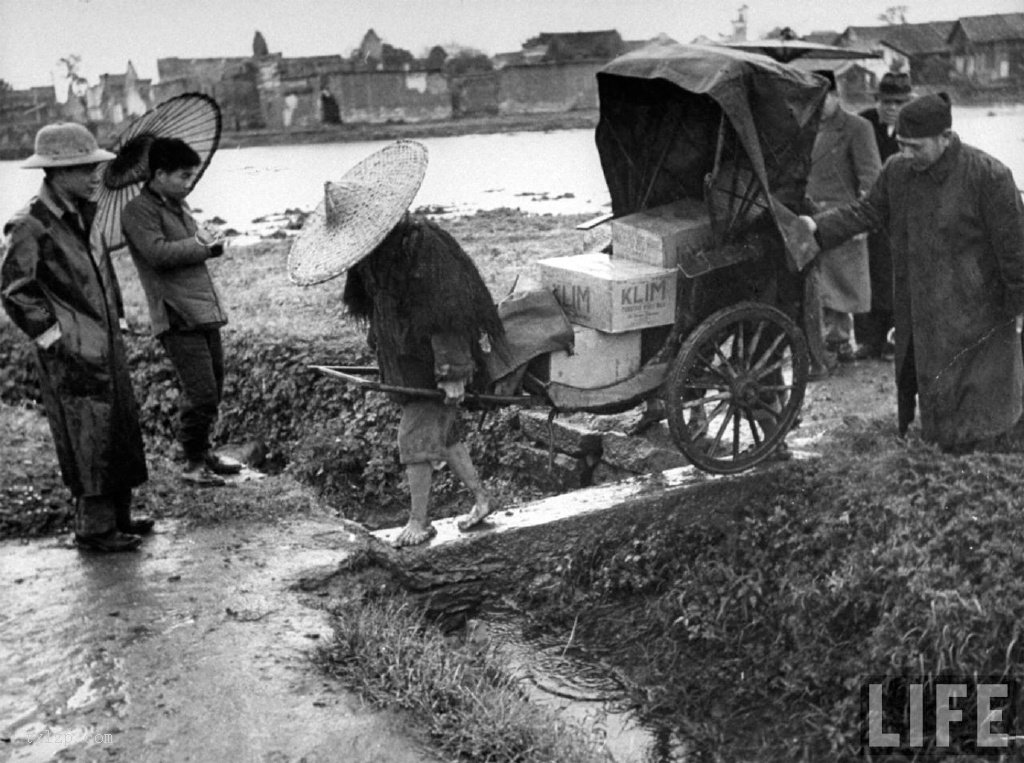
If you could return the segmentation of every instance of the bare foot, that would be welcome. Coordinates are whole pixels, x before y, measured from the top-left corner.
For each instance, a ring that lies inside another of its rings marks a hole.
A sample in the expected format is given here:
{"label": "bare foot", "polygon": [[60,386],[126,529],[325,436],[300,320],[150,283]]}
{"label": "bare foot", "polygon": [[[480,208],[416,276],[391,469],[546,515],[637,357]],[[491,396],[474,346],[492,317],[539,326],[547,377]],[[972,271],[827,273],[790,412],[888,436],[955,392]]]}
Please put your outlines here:
{"label": "bare foot", "polygon": [[418,523],[410,521],[403,529],[399,535],[392,543],[393,547],[398,548],[423,544],[435,536],[437,532],[436,528],[431,525],[423,526]]}
{"label": "bare foot", "polygon": [[482,502],[474,505],[470,513],[456,521],[460,531],[465,531],[470,529],[484,520],[491,512],[490,506],[489,502]]}

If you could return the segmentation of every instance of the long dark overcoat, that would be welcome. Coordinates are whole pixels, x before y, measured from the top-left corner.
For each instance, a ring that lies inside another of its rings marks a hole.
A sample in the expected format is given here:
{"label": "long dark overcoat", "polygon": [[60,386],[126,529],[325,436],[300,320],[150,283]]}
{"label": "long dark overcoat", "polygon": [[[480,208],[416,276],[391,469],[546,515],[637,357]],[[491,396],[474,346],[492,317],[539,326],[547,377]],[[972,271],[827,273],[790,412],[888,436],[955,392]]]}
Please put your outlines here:
{"label": "long dark overcoat", "polygon": [[927,170],[915,171],[906,157],[894,156],[886,163],[880,177],[865,199],[815,216],[820,243],[825,248],[869,228],[884,227],[889,233],[894,265],[895,321],[897,342],[896,363],[901,429],[913,418],[914,392],[920,405],[922,437],[947,448],[1004,433],[1020,418],[1022,407],[1022,381],[1021,339],[1015,332],[1014,317],[1024,312],[1024,209],[1011,171],[992,156],[965,144],[954,134],[944,154]]}
{"label": "long dark overcoat", "polygon": [[62,336],[50,349],[35,349],[41,395],[55,444],[64,482],[74,495],[106,495],[141,484],[147,479],[143,442],[119,322],[121,299],[114,269],[106,251],[93,255],[87,234],[94,209],[90,206],[83,209],[85,230],[74,215],[58,204],[45,185],[38,195],[4,227],[7,249],[0,267],[0,294],[4,308],[17,327],[34,340],[57,323]]}
{"label": "long dark overcoat", "polygon": [[[868,238],[869,265],[871,285],[871,307],[873,311],[892,312],[893,298],[892,260],[887,231],[882,230],[870,233]],[[890,127],[881,121],[877,107],[872,107],[858,114],[869,121],[872,127],[881,162],[883,163],[891,156],[900,152],[894,133],[890,134]]]}
{"label": "long dark overcoat", "polygon": [[[864,119],[839,108],[833,115],[821,121],[812,154],[812,168],[808,177],[807,194],[821,208],[827,209],[856,200],[872,186],[879,175],[881,163],[870,124]],[[850,313],[869,312],[872,303],[867,242],[866,236],[858,236],[823,252],[818,259],[822,306],[841,312]]]}

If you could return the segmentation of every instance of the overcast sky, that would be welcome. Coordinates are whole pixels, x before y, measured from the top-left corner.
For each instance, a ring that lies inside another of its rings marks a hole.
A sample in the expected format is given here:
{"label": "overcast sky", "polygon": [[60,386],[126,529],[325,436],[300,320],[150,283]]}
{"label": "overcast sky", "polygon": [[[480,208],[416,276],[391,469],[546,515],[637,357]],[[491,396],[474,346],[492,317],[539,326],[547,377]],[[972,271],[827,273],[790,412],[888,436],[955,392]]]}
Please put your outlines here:
{"label": "overcast sky", "polygon": [[[81,57],[80,73],[92,83],[103,73],[123,74],[130,59],[140,77],[156,79],[156,59],[167,57],[231,57],[251,55],[253,34],[259,29],[271,50],[289,57],[338,54],[348,56],[370,27],[387,43],[422,56],[431,45],[455,43],[491,54],[517,50],[525,40],[541,32],[564,32],[615,29],[627,40],[649,39],[663,32],[683,43],[702,35],[715,39],[730,32],[742,0],[471,0],[0,0],[0,77],[17,88],[51,84],[60,59],[74,53]],[[778,26],[792,26],[800,35],[817,30],[841,30],[850,25],[877,25],[879,15],[902,0],[746,0],[751,40]],[[1024,0],[905,0],[908,22],[954,20],[960,16],[1024,11]]]}

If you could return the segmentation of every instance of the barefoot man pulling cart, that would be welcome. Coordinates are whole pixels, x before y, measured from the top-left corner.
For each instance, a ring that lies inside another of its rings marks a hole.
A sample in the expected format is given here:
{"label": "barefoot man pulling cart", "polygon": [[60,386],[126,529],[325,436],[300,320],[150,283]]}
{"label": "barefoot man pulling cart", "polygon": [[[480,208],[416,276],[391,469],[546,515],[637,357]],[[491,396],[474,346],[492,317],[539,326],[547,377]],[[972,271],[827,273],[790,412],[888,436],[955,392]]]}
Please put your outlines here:
{"label": "barefoot man pulling cart", "polygon": [[491,511],[490,501],[459,433],[459,404],[483,367],[484,354],[503,340],[502,324],[490,294],[471,259],[452,236],[432,222],[407,211],[422,182],[427,164],[427,148],[414,141],[396,141],[357,164],[338,183],[326,182],[324,200],[306,222],[289,255],[289,277],[301,286],[319,283],[347,273],[343,300],[349,313],[368,324],[368,341],[376,353],[383,384],[423,390],[426,396],[388,393],[403,408],[398,432],[398,452],[409,483],[411,506],[408,522],[394,542],[398,547],[426,543],[436,532],[428,517],[433,465],[445,461],[475,496],[472,511],[457,522],[463,531],[481,522]]}

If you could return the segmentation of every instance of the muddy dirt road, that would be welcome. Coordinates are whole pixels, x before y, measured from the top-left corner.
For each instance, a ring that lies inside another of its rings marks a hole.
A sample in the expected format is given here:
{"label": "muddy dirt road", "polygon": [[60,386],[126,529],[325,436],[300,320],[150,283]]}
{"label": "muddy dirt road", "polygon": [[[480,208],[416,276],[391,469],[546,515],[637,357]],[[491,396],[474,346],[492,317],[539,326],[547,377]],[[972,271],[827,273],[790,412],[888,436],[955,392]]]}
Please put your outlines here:
{"label": "muddy dirt road", "polygon": [[0,685],[0,761],[242,761],[295,761],[409,762],[434,760],[404,736],[393,717],[373,711],[339,686],[328,684],[309,659],[318,642],[329,637],[324,612],[303,605],[291,588],[305,571],[324,565],[335,567],[346,552],[348,533],[335,521],[306,519],[254,529],[230,525],[189,531],[178,521],[163,522],[138,554],[88,555],[67,548],[65,537],[0,546]]}

